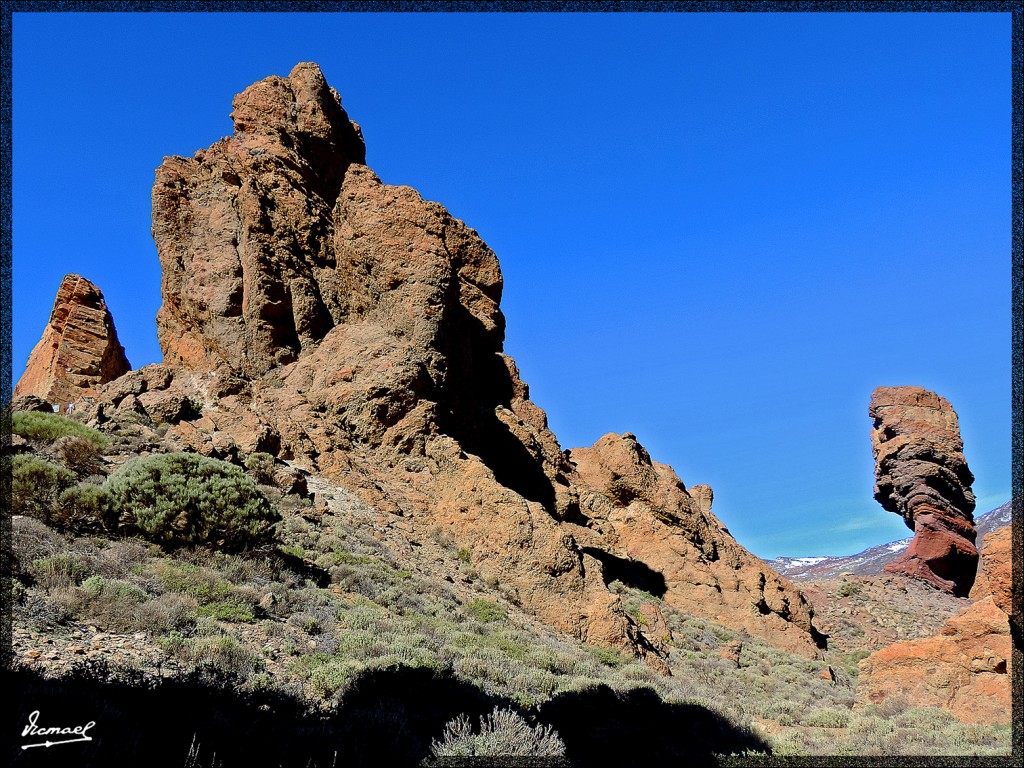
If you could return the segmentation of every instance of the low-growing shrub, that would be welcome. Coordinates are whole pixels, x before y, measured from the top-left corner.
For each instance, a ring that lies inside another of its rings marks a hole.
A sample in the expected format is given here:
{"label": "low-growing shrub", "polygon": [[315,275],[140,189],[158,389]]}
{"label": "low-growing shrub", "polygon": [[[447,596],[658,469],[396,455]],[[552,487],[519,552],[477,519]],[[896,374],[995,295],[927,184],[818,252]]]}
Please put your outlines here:
{"label": "low-growing shrub", "polygon": [[51,453],[57,457],[64,465],[80,476],[85,476],[102,470],[102,464],[98,447],[96,441],[76,435],[65,435],[54,441],[51,448]]}
{"label": "low-growing shrub", "polygon": [[108,494],[99,486],[88,483],[82,483],[64,489],[60,494],[51,517],[53,524],[60,528],[81,532],[98,532],[112,530],[116,527],[116,520],[111,513]]}
{"label": "low-growing shrub", "polygon": [[506,612],[501,606],[494,602],[482,599],[474,599],[465,604],[466,611],[470,616],[482,622],[492,622],[506,620],[508,617]]}
{"label": "low-growing shrub", "polygon": [[16,412],[12,418],[12,432],[21,436],[28,440],[51,443],[63,436],[72,436],[81,438],[91,443],[97,452],[107,449],[108,441],[100,432],[72,419],[57,414],[42,412]]}
{"label": "low-growing shrub", "polygon": [[837,594],[842,597],[847,597],[859,594],[862,590],[862,585],[857,582],[846,582],[841,585],[837,591]]}
{"label": "low-growing shrub", "polygon": [[225,462],[187,453],[171,453],[132,459],[110,477],[103,486],[119,516],[120,525],[130,531],[137,530],[147,538],[166,546],[210,542],[228,548],[238,548],[270,539],[273,524],[281,517],[253,481],[238,468]]}
{"label": "low-growing shrub", "polygon": [[848,726],[850,719],[850,712],[847,710],[843,710],[832,708],[825,708],[812,711],[801,719],[801,724],[812,727],[835,728],[844,728]]}
{"label": "low-growing shrub", "polygon": [[257,451],[248,455],[245,460],[245,465],[247,469],[257,481],[268,485],[274,483],[274,465],[275,461],[273,456],[267,453]]}
{"label": "low-growing shrub", "polygon": [[88,568],[79,556],[66,552],[34,560],[28,568],[28,572],[39,586],[48,591],[77,585],[85,579],[89,572]]}
{"label": "low-growing shrub", "polygon": [[600,663],[613,668],[621,666],[625,660],[622,654],[618,651],[614,649],[592,646],[587,646],[586,650]]}
{"label": "low-growing shrub", "polygon": [[431,751],[435,758],[484,757],[560,757],[565,755],[565,744],[551,726],[539,725],[531,727],[524,718],[510,709],[495,708],[491,714],[480,718],[479,732],[474,734],[470,719],[463,714],[447,723],[440,741],[432,740]]}
{"label": "low-growing shrub", "polygon": [[11,461],[11,475],[12,491],[11,506],[13,514],[33,516],[46,524],[52,523],[57,506],[58,499],[62,491],[76,483],[76,477],[71,471],[45,460],[30,455],[15,455]]}

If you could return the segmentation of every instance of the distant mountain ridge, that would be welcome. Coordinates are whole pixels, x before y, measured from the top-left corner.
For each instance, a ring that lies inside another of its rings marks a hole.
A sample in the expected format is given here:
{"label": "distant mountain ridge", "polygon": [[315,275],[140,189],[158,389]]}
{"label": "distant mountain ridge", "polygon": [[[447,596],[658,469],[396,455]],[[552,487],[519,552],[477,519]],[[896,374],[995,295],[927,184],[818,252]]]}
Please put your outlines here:
{"label": "distant mountain ridge", "polygon": [[[780,557],[767,561],[776,571],[793,580],[802,580],[830,578],[846,573],[868,576],[880,574],[886,564],[894,560],[907,549],[913,537],[907,538],[873,547],[854,555],[837,557]],[[1008,501],[1002,505],[976,518],[979,547],[984,536],[988,533],[1011,522],[1011,502]]]}

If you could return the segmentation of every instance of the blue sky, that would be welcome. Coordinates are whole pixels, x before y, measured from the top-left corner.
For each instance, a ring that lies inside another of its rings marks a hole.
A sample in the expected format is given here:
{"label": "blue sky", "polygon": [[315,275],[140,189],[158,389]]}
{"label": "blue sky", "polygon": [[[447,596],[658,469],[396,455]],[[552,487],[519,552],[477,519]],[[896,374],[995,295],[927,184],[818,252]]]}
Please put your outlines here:
{"label": "blue sky", "polygon": [[250,83],[316,60],[366,137],[368,164],[388,183],[411,185],[477,230],[500,257],[505,279],[506,345],[564,447],[588,445],[608,431],[634,431],[655,459],[671,464],[687,484],[708,483],[716,490],[714,510],[743,544],[760,556],[846,554],[909,534],[901,520],[874,503],[867,400],[876,385],[919,384],[948,397],[958,412],[981,513],[1010,497],[1010,14],[96,14],[14,14],[13,373],[16,379],[41,332],[63,273],[78,271],[102,287],[133,367],[160,360],[153,319],[159,304],[159,267],[150,233],[150,186],[163,155],[189,155],[231,132],[230,99]]}

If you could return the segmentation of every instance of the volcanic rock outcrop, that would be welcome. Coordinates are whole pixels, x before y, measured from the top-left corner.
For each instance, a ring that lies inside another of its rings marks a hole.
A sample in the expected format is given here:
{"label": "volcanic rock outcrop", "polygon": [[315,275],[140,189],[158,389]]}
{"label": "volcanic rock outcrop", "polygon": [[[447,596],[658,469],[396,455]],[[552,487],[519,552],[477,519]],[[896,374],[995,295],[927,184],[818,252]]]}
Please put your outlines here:
{"label": "volcanic rock outcrop", "polygon": [[1012,527],[1006,524],[986,535],[982,541],[981,558],[977,577],[970,593],[971,599],[980,600],[991,595],[997,606],[1005,613],[1012,614]]}
{"label": "volcanic rock outcrop", "polygon": [[50,403],[64,404],[96,395],[96,386],[112,381],[130,370],[130,365],[119,342],[112,318],[100,290],[88,280],[76,274],[68,274],[63,279],[57,293],[48,323],[40,340],[31,352],[26,369],[15,387],[14,396],[34,395]]}
{"label": "volcanic rock outcrop", "polygon": [[[654,463],[633,436],[606,435],[593,448],[564,453],[511,359],[503,354],[502,276],[496,257],[473,230],[408,187],[386,185],[365,165],[362,136],[315,64],[298,64],[287,78],[269,77],[234,98],[234,134],[189,158],[170,157],[158,168],[153,193],[153,231],[163,272],[158,332],[165,363],[133,372],[107,388],[95,411],[98,422],[123,409],[168,423],[167,442],[223,458],[265,450],[347,487],[418,535],[440,530],[468,553],[481,578],[547,624],[587,642],[630,649],[658,667],[668,629],[655,600],[644,606],[642,622],[627,614],[609,582],[638,587],[699,616],[714,618],[807,656],[817,652],[811,609],[797,589],[739,546],[710,512],[710,488],[687,489],[669,467]],[[186,407],[198,399],[201,413]]]}
{"label": "volcanic rock outcrop", "polygon": [[888,511],[900,514],[915,535],[907,551],[885,567],[886,571],[905,574],[958,596],[968,596],[976,573],[978,560],[974,519],[975,498],[971,489],[974,478],[965,461],[957,416],[948,400],[920,387],[877,387],[872,394],[869,413],[873,421],[872,444],[875,460],[875,499]]}
{"label": "volcanic rock outcrop", "polygon": [[944,708],[963,721],[971,723],[1008,723],[1011,718],[1011,638],[1008,617],[990,596],[970,606],[945,624],[937,635],[924,639],[897,643],[877,651],[861,662],[855,704],[857,708],[873,703],[880,704],[891,698],[899,698],[915,706]]}

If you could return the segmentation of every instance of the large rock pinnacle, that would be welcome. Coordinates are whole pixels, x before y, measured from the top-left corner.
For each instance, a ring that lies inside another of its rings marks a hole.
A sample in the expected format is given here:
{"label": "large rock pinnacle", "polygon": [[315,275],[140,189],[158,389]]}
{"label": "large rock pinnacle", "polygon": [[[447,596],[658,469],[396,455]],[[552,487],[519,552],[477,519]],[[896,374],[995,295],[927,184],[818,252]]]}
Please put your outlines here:
{"label": "large rock pinnacle", "polygon": [[800,592],[743,549],[710,513],[711,489],[699,487],[691,494],[670,468],[654,464],[632,436],[608,436],[588,451],[564,453],[511,359],[502,353],[505,321],[499,306],[503,284],[497,258],[475,231],[408,187],[387,185],[365,164],[362,137],[315,64],[299,64],[287,78],[269,77],[234,98],[234,134],[189,158],[168,157],[157,171],[153,194],[153,232],[164,274],[158,328],[165,364],[134,373],[132,381],[109,393],[109,407],[157,408],[159,403],[198,397],[206,402],[200,417],[172,425],[166,439],[211,455],[225,456],[253,450],[267,450],[356,491],[412,540],[438,530],[471,555],[473,568],[509,600],[549,625],[587,642],[627,648],[663,668],[665,621],[653,597],[644,623],[627,614],[610,581],[646,588],[667,603],[751,632],[807,656],[817,652],[810,607]]}
{"label": "large rock pinnacle", "polygon": [[30,355],[26,369],[15,387],[14,396],[34,395],[52,403],[64,404],[85,397],[95,396],[97,386],[112,381],[130,370],[130,365],[118,340],[113,320],[99,289],[87,279],[76,274],[68,274],[63,279],[57,292],[49,320],[42,336]]}
{"label": "large rock pinnacle", "polygon": [[868,410],[873,422],[872,443],[876,467],[875,499],[888,511],[900,514],[915,534],[910,546],[902,556],[885,567],[887,571],[904,574],[927,582],[940,589],[961,596],[968,596],[975,577],[978,561],[973,513],[976,501],[971,488],[974,478],[965,460],[957,415],[947,400],[921,387],[876,387]]}

